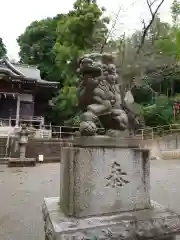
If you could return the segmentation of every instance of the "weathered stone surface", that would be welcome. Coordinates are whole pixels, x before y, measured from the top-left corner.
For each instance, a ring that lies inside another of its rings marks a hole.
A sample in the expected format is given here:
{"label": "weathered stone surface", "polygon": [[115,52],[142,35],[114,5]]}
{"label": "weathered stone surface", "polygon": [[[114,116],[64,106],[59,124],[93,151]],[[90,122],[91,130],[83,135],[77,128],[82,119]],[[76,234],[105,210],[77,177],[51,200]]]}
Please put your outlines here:
{"label": "weathered stone surface", "polygon": [[[146,147],[148,147],[147,143],[142,140],[142,139],[135,137],[117,137],[105,136],[101,135],[103,136],[92,136],[86,137],[80,136],[82,137],[76,137],[73,142],[72,141],[73,146],[80,147],[104,147],[109,149],[110,148],[143,148],[149,149]],[[149,139],[148,143],[151,144],[153,143]]]}
{"label": "weathered stone surface", "polygon": [[[85,147],[76,147],[76,141],[73,147],[68,147],[62,148],[61,165],[60,193],[61,199],[61,207],[65,214],[69,216],[83,217],[88,216],[115,213],[123,211],[142,209],[150,207],[149,178],[149,171],[150,167],[149,162],[149,151],[145,149],[133,148],[126,147],[122,143],[118,143],[117,139],[110,138],[105,142],[103,137],[99,143],[99,145],[91,146],[91,142],[87,138],[86,142],[84,141]],[[77,141],[77,145],[79,145],[79,141]]]}
{"label": "weathered stone surface", "polygon": [[80,75],[79,80],[79,85],[77,93],[78,102],[79,107],[82,111],[82,114],[80,124],[80,132],[82,136],[92,136],[97,134],[97,118],[101,123],[101,124],[105,130],[113,130],[124,131],[128,129],[130,134],[133,134],[134,131],[142,127],[133,108],[134,99],[132,95],[131,91],[126,92],[125,98],[121,92],[119,83],[119,77],[114,64],[114,58],[112,54],[106,53],[99,54],[95,53],[91,53],[82,57],[79,62],[79,66],[78,71]]}
{"label": "weathered stone surface", "polygon": [[148,209],[126,212],[114,215],[103,216],[84,218],[79,218],[81,219],[66,217],[59,209],[59,198],[45,198],[43,208],[43,213],[45,224],[45,231],[46,239],[53,240],[66,239],[70,240],[72,239],[85,240],[97,239],[102,240],[115,239],[113,240],[124,239],[128,240],[139,239],[143,240],[148,239],[167,239],[165,240],[172,239],[175,235],[180,233],[180,216],[168,210],[154,202],[151,203],[152,207]]}
{"label": "weathered stone surface", "polygon": [[19,154],[20,155],[14,158],[9,157],[8,165],[9,167],[16,166],[28,166],[35,165],[36,161],[36,159],[34,158],[27,158],[26,155],[26,150],[29,138],[28,140],[28,137],[33,134],[32,133],[29,129],[28,130],[25,124],[22,124],[20,130],[19,128],[15,128],[15,140],[14,144],[15,150],[14,149],[15,153],[17,150]]}

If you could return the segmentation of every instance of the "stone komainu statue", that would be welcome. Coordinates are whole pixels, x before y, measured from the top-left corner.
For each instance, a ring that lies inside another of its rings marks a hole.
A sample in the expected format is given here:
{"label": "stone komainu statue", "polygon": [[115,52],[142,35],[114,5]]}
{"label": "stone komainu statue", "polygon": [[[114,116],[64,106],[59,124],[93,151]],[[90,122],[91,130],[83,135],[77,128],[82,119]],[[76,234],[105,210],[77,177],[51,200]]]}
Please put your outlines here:
{"label": "stone komainu statue", "polygon": [[112,55],[108,54],[100,54],[96,55],[90,54],[92,55],[86,55],[80,59],[79,63],[79,67],[78,71],[80,75],[80,79],[78,91],[77,93],[79,102],[79,106],[83,113],[81,117],[80,130],[81,135],[88,136],[95,135],[97,131],[97,121],[98,119],[105,130],[118,130],[123,131],[131,128],[130,125],[134,124],[136,118],[132,111],[131,111],[125,106],[125,102],[122,100],[118,83],[118,76],[115,65],[113,63],[113,59]]}

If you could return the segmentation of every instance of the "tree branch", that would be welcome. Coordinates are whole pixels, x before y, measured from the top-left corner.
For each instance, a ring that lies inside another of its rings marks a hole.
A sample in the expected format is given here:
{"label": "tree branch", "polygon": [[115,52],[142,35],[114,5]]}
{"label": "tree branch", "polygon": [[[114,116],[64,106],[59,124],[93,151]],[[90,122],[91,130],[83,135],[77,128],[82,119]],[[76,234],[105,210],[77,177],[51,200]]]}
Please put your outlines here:
{"label": "tree branch", "polygon": [[111,28],[106,37],[104,40],[104,42],[101,47],[100,52],[101,53],[103,53],[104,48],[108,40],[108,39],[110,36],[112,32],[115,27],[120,13],[122,9],[120,8],[122,7],[120,7],[116,15],[116,17]]}
{"label": "tree branch", "polygon": [[[113,22],[111,29],[109,30],[107,35],[106,38],[105,38],[100,50],[100,53],[103,53],[105,45],[106,45],[109,38],[113,32],[114,29],[117,23],[119,16],[121,12],[122,11],[123,11],[122,7],[120,6],[118,9],[118,11],[116,15],[115,20]],[[128,9],[134,5],[135,3],[135,1],[133,1],[129,7],[128,5]]]}
{"label": "tree branch", "polygon": [[152,24],[153,23],[157,13],[159,10],[161,6],[164,2],[166,0],[161,0],[157,7],[156,8],[154,12],[152,9],[152,8],[155,2],[156,4],[157,0],[153,0],[151,3],[150,0],[146,0],[149,10],[151,14],[151,18],[148,24],[146,25],[143,19],[142,23],[143,21],[143,32],[140,44],[139,45],[136,53],[136,57],[138,56],[144,44],[146,36]]}
{"label": "tree branch", "polygon": [[153,15],[152,7],[154,3],[156,0],[155,0],[152,2],[151,2],[148,0],[147,0],[147,4],[150,12],[152,17]]}

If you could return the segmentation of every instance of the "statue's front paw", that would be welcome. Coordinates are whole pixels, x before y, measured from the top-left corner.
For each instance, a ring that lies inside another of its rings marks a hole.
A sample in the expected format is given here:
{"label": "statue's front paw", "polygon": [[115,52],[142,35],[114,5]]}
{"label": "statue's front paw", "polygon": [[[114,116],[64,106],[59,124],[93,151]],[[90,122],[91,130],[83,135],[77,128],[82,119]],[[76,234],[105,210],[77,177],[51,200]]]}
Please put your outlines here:
{"label": "statue's front paw", "polygon": [[80,124],[80,132],[82,136],[92,136],[96,134],[97,128],[94,122],[90,121],[82,121]]}
{"label": "statue's front paw", "polygon": [[112,106],[111,101],[107,100],[105,100],[104,99],[103,104],[106,108],[106,109],[110,111],[112,108]]}

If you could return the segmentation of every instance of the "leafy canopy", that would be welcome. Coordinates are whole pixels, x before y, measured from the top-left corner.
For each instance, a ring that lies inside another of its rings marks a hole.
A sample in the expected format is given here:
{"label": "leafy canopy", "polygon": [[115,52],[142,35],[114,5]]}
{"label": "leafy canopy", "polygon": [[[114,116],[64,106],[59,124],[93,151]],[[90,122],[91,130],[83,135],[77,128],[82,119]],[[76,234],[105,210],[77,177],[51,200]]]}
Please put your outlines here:
{"label": "leafy canopy", "polygon": [[59,116],[63,121],[68,120],[73,116],[75,116],[75,119],[78,112],[77,108],[76,89],[76,76],[77,60],[83,53],[88,52],[94,49],[99,49],[104,40],[107,33],[107,29],[106,24],[108,23],[108,19],[103,17],[104,11],[106,11],[102,8],[99,8],[95,0],[91,1],[85,0],[78,0],[74,3],[73,10],[68,13],[65,17],[58,22],[57,31],[57,36],[56,43],[54,47],[54,51],[56,56],[56,63],[60,70],[63,81],[62,87],[57,98],[56,97],[55,111],[59,113]]}
{"label": "leafy canopy", "polygon": [[109,20],[103,16],[105,9],[98,6],[95,0],[76,0],[73,6],[73,9],[66,14],[60,14],[53,18],[49,18],[33,22],[27,27],[25,31],[17,40],[20,47],[20,51],[19,53],[21,62],[32,65],[37,65],[41,72],[41,77],[50,81],[60,81],[60,90],[58,95],[55,100],[55,105],[53,115],[51,116],[53,122],[63,123],[63,122],[76,115],[77,111],[76,104],[76,76],[77,60],[80,55],[91,50],[99,50],[104,41],[107,31],[106,25]]}
{"label": "leafy canopy", "polygon": [[[48,80],[60,82],[60,90],[58,95],[54,100],[55,104],[53,113],[51,116],[51,121],[58,124],[78,122],[78,118],[79,114],[77,106],[76,90],[77,76],[76,78],[77,59],[84,53],[100,50],[107,36],[107,26],[109,19],[104,16],[106,10],[98,6],[96,0],[76,0],[71,11],[66,14],[60,14],[55,17],[33,22],[18,39],[20,51],[21,62],[29,64],[37,65],[41,71],[42,77]],[[152,126],[168,124],[172,122],[172,103],[175,98],[180,92],[180,85],[179,81],[180,71],[179,63],[180,57],[180,25],[179,21],[180,9],[180,1],[174,0],[171,9],[173,25],[162,21],[157,14],[146,36],[141,52],[136,60],[134,60],[137,49],[142,37],[142,30],[135,31],[132,35],[127,37],[125,34],[116,40],[112,39],[106,46],[107,50],[117,53],[117,62],[123,82],[127,85],[131,85],[132,79],[135,79],[137,86],[134,90],[135,100],[144,107],[144,114],[147,125]]]}
{"label": "leafy canopy", "polygon": [[31,65],[37,65],[41,72],[41,76],[45,79],[51,81],[60,81],[60,73],[55,61],[55,55],[53,51],[53,48],[56,41],[57,35],[56,29],[58,21],[64,17],[63,13],[56,16],[57,17],[44,19],[40,21],[34,21],[26,28],[25,32],[18,37],[17,41],[19,45],[20,49],[19,56],[20,54],[20,62]]}

